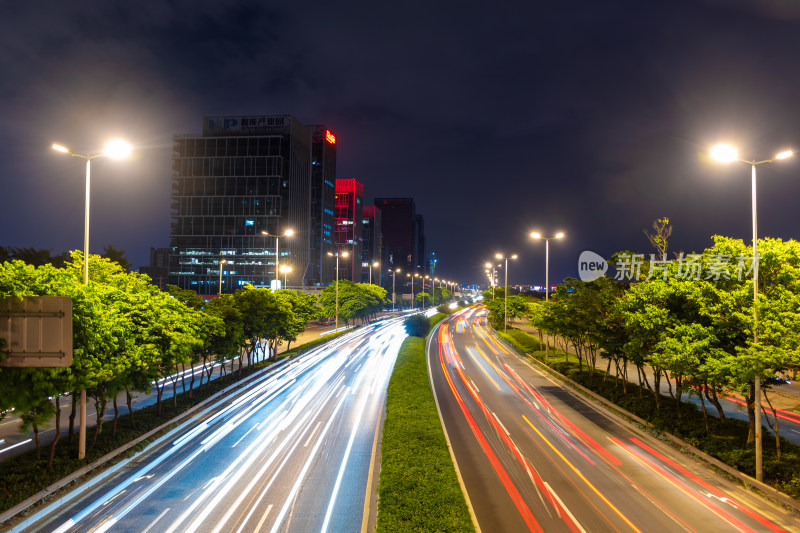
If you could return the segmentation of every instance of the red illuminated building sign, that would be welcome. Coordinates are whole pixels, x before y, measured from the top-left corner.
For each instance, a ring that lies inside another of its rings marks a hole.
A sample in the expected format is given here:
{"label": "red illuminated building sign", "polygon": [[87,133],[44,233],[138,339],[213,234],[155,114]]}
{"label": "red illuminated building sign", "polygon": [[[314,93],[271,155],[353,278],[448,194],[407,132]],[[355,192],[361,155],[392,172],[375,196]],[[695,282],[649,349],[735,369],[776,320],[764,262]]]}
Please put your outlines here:
{"label": "red illuminated building sign", "polygon": [[326,141],[331,144],[336,144],[336,138],[332,132],[329,131],[331,130],[326,130],[325,135]]}

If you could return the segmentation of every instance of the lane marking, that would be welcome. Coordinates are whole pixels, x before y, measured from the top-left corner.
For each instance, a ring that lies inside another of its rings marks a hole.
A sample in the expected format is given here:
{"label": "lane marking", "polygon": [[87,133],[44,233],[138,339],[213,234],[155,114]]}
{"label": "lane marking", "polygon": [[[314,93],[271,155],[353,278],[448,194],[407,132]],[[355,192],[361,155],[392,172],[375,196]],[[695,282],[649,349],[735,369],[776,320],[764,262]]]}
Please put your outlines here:
{"label": "lane marking", "polygon": [[541,432],[533,425],[527,417],[523,413],[522,417],[528,424],[540,437],[589,487],[594,492],[627,524],[635,531],[641,533],[641,531],[623,514],[582,474]]}
{"label": "lane marking", "polygon": [[318,421],[308,438],[303,447],[307,447],[312,439],[317,430],[321,424],[321,421]]}
{"label": "lane marking", "polygon": [[24,441],[8,447],[2,450],[0,450],[0,453],[3,453],[19,446],[21,446],[28,443],[32,441],[32,439],[28,439]]}
{"label": "lane marking", "polygon": [[559,504],[561,508],[568,516],[574,525],[583,533],[587,533],[585,529],[581,525],[560,498],[551,487],[548,482],[544,481],[543,483],[552,496]]}
{"label": "lane marking", "polygon": [[159,514],[142,532],[142,533],[146,533],[152,529],[155,525],[170,509],[171,508],[167,508]]}
{"label": "lane marking", "polygon": [[502,390],[492,377],[490,376],[488,372],[483,366],[478,359],[473,353],[473,346],[466,346],[466,349],[470,356],[472,357],[476,364],[480,369],[497,389],[497,390],[502,392]]}
{"label": "lane marking", "polygon": [[253,532],[254,533],[259,533],[265,522],[273,507],[273,504],[269,504],[266,511],[258,523],[256,527]]}

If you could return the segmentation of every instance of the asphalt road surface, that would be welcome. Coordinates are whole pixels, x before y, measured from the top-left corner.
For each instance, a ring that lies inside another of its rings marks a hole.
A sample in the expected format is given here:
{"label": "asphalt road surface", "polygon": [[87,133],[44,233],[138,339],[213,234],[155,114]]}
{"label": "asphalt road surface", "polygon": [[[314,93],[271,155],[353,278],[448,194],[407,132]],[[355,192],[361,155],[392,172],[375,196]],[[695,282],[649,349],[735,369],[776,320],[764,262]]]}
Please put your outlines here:
{"label": "asphalt road surface", "polygon": [[12,531],[151,532],[167,533],[188,531],[249,533],[287,531],[361,531],[375,490],[374,463],[385,392],[404,333],[400,320],[395,319],[362,328],[293,360],[264,375],[165,436],[160,442],[90,486],[84,484]]}
{"label": "asphalt road surface", "polygon": [[429,338],[427,355],[432,384],[456,461],[479,525],[483,532],[628,531],[655,532],[670,531],[707,532],[734,531],[800,531],[800,519],[753,495],[569,391],[564,386],[512,352],[483,326],[484,319],[474,307],[444,320]]}

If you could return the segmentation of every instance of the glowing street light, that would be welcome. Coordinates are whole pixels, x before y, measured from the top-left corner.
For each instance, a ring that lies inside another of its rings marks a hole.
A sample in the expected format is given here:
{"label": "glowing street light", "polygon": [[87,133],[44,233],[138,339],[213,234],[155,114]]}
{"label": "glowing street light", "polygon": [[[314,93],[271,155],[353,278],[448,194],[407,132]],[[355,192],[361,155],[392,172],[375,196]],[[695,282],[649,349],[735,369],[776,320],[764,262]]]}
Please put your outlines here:
{"label": "glowing street light", "polygon": [[281,265],[280,268],[280,272],[284,274],[284,287],[288,287],[288,283],[287,279],[288,277],[288,273],[292,273],[292,269],[290,266],[286,265]]}
{"label": "glowing street light", "polygon": [[[275,260],[276,264],[275,271],[275,289],[273,290],[278,290],[280,288],[279,277],[279,237],[290,237],[294,235],[293,229],[287,229],[281,234],[271,234],[266,231],[261,231],[262,235],[269,236],[274,236],[276,239],[276,247]],[[266,260],[265,262],[265,277],[266,275]]]}
{"label": "glowing street light", "polygon": [[[713,147],[710,153],[715,160],[724,163],[728,163],[736,161],[751,165],[752,200],[753,256],[753,296],[754,300],[753,311],[754,324],[753,329],[754,344],[758,344],[758,278],[759,264],[757,244],[756,166],[788,158],[794,155],[794,151],[788,150],[780,152],[770,159],[762,160],[747,160],[739,159],[737,150],[729,145],[722,144]],[[754,382],[755,453],[756,478],[759,481],[763,481],[761,421],[761,376],[756,374]]]}
{"label": "glowing street light", "polygon": [[[546,243],[546,286],[545,284],[546,301],[549,301],[549,241],[553,239],[560,239],[564,237],[564,232],[559,232],[551,237],[543,237],[539,232],[531,232],[530,237],[536,239],[543,239]],[[549,336],[546,336],[546,356],[545,354],[546,361],[549,356]]]}
{"label": "glowing street light", "polygon": [[[507,326],[507,305],[508,275],[507,277],[508,269],[508,261],[509,257],[502,254],[498,253],[494,256],[498,259],[505,259],[505,264],[504,268],[505,274],[504,303],[504,333],[506,332]],[[511,260],[516,260],[518,256],[514,254],[510,256]]]}
{"label": "glowing street light", "polygon": [[222,292],[222,281],[223,269],[223,265],[227,262],[226,259],[221,259],[219,262],[219,272],[218,291],[218,295],[221,296]]}
{"label": "glowing street light", "polygon": [[372,282],[372,271],[374,267],[376,267],[375,268],[380,266],[380,262],[375,261],[370,264],[369,271],[369,283],[371,286]]}
{"label": "glowing street light", "polygon": [[[92,155],[86,155],[76,154],[63,145],[53,144],[52,149],[56,151],[86,160],[85,171],[85,195],[84,240],[84,285],[88,285],[89,271],[89,233],[91,166],[91,160],[104,156],[116,159],[127,157],[131,151],[131,146],[122,140],[116,140],[108,143],[103,153]],[[80,421],[78,458],[82,460],[85,456],[86,440],[86,389],[80,389]]]}
{"label": "glowing street light", "polygon": [[392,274],[392,311],[394,314],[395,308],[396,293],[395,290],[395,281],[396,273],[402,272],[401,271],[401,269],[397,268],[393,269],[389,269],[389,270]]}

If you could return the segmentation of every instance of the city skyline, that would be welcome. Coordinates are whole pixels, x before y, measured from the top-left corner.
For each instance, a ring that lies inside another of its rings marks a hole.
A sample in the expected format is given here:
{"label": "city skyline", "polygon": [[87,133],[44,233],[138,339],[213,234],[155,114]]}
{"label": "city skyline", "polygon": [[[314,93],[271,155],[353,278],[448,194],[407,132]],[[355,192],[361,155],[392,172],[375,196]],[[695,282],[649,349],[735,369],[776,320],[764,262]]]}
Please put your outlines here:
{"label": "city skyline", "polygon": [[[147,265],[150,247],[168,246],[171,139],[176,133],[196,130],[197,116],[288,113],[307,123],[327,124],[337,133],[338,175],[356,178],[365,185],[365,206],[376,197],[413,197],[426,219],[427,248],[439,252],[441,274],[465,282],[483,282],[483,263],[497,252],[521,254],[509,273],[509,283],[542,284],[544,277],[544,246],[528,238],[530,231],[565,232],[566,238],[551,248],[551,280],[576,275],[577,256],[586,249],[607,257],[618,250],[651,251],[642,231],[654,220],[667,215],[673,223],[672,250],[702,250],[717,232],[749,241],[749,180],[746,166],[713,164],[704,154],[720,140],[737,144],[743,158],[763,159],[800,144],[800,110],[794,102],[800,77],[790,66],[796,51],[800,9],[775,1],[751,3],[701,0],[666,4],[623,1],[601,6],[590,3],[546,7],[517,3],[502,11],[474,6],[420,6],[427,16],[417,18],[413,5],[403,9],[319,6],[309,11],[292,5],[266,9],[249,2],[176,4],[169,6],[96,6],[86,3],[9,6],[1,56],[8,67],[0,92],[5,127],[0,129],[0,182],[7,202],[0,214],[1,244],[62,250],[82,248],[83,176],[80,162],[49,150],[55,141],[78,153],[95,153],[111,138],[124,137],[136,147],[131,160],[93,164],[91,249],[98,253],[108,243],[125,250],[134,265]],[[800,187],[796,160],[764,167],[759,181],[760,235],[796,238],[800,217],[793,204]]]}

